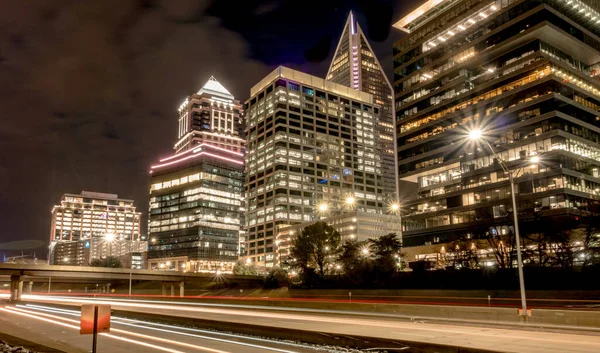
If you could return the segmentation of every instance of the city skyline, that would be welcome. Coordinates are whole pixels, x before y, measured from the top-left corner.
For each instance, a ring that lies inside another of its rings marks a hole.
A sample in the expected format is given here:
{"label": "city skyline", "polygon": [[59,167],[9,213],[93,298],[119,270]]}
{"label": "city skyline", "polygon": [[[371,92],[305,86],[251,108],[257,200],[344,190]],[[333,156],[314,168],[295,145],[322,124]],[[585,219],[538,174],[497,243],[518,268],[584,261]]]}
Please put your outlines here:
{"label": "city skyline", "polygon": [[[158,15],[167,18],[158,25],[165,33],[171,33],[168,39],[156,32],[153,37],[159,42],[132,44],[112,38],[103,41],[90,24],[76,31],[78,24],[63,15],[66,10],[57,4],[48,4],[36,11],[23,12],[19,4],[13,4],[15,16],[0,20],[0,28],[12,25],[11,35],[1,42],[0,72],[7,82],[15,82],[3,97],[2,105],[10,118],[2,130],[3,142],[11,153],[5,155],[0,178],[18,182],[8,190],[4,190],[0,207],[7,230],[2,236],[2,242],[26,239],[46,240],[50,223],[49,208],[62,193],[88,189],[116,193],[135,200],[138,205],[145,205],[148,200],[145,176],[148,167],[157,156],[168,156],[172,141],[157,141],[158,133],[175,137],[177,132],[173,127],[174,111],[187,94],[206,81],[213,74],[241,100],[249,96],[249,87],[277,64],[287,64],[321,77],[325,76],[342,25],[350,10],[354,11],[386,70],[391,73],[391,45],[401,34],[391,28],[391,17],[397,18],[413,5],[402,8],[392,2],[382,1],[380,10],[369,9],[366,16],[358,1],[334,5],[320,4],[323,12],[312,20],[318,22],[309,29],[319,35],[308,40],[291,29],[273,32],[270,28],[252,25],[256,35],[249,38],[239,35],[246,29],[231,25],[231,14],[224,14],[213,4],[190,9],[173,4],[166,8],[135,9],[125,5],[119,12],[133,11],[139,19]],[[117,28],[115,14],[102,4],[80,4],[68,10],[75,13],[84,12],[91,6],[100,14],[101,30],[116,31],[126,38],[138,38],[149,27],[144,23],[126,28]],[[71,28],[72,45],[51,49],[40,45],[36,38],[43,37],[51,44],[59,32],[27,26],[35,13],[55,15],[43,17],[43,26]],[[73,68],[48,70],[34,58],[33,52],[39,53],[55,64],[67,55],[83,65],[109,64],[110,70],[84,74]],[[295,39],[296,47],[274,57],[261,54],[261,39],[268,35]],[[190,36],[205,39],[205,43],[217,50],[190,58],[180,56],[190,47],[179,43]],[[186,10],[222,19],[221,25],[204,23],[185,25],[172,20],[186,17]],[[257,4],[255,8],[263,19],[284,18],[299,10],[283,5],[263,13]],[[26,129],[23,116],[30,116],[41,123],[35,131]],[[85,50],[91,42],[102,43],[103,57]],[[19,83],[16,74],[23,71],[34,72],[44,73]],[[126,84],[119,78],[124,71],[137,79]],[[380,17],[376,11],[390,18],[389,23],[374,24]],[[218,31],[221,41],[205,36],[211,31]],[[140,53],[129,57],[120,57],[125,50]],[[26,102],[32,99],[39,102],[35,111]],[[35,193],[24,186],[40,184]],[[21,138],[31,139],[31,144],[16,143]],[[24,190],[17,198],[12,192],[13,188]],[[175,60],[156,60],[162,57],[182,57]],[[32,216],[24,220],[21,216],[25,211]],[[32,250],[43,253],[44,246]],[[51,76],[60,73],[61,79]],[[90,83],[81,87],[82,81]]]}

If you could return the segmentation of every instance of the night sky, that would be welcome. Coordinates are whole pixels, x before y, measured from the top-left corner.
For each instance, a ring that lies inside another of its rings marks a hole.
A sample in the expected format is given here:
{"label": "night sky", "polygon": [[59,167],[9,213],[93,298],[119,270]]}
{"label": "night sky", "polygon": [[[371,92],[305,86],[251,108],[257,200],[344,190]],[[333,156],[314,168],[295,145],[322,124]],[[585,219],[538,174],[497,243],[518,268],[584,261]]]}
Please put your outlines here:
{"label": "night sky", "polygon": [[[172,0],[156,1],[58,1],[0,0],[0,150],[0,255],[36,251],[39,258],[45,258],[49,236],[51,207],[58,202],[63,193],[78,193],[83,190],[113,193],[135,200],[138,210],[146,214],[148,201],[148,167],[160,157],[170,154],[176,138],[177,108],[186,96],[196,91],[213,75],[241,101],[248,98],[250,88],[278,65],[286,65],[324,78],[349,10],[354,10],[360,24],[389,75],[391,70],[392,43],[402,37],[402,32],[391,27],[392,23],[420,4],[423,0],[364,0],[348,1],[326,0],[255,1],[251,0],[181,1]],[[142,233],[147,233],[145,216],[142,225]]]}

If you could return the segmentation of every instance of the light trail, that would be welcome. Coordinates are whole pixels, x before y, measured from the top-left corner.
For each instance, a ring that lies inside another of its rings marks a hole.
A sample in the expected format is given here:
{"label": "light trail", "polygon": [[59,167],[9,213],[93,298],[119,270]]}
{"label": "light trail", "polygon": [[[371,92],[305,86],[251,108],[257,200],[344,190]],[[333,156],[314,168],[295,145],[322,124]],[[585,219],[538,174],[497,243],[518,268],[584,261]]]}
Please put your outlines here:
{"label": "light trail", "polygon": [[[139,341],[127,338],[106,333],[100,333],[99,335],[105,336],[110,338],[127,342],[151,348],[171,353],[184,353],[186,352],[176,350]],[[18,315],[25,316],[34,319],[47,322],[69,328],[79,330],[81,327],[68,324],[63,322],[59,322],[41,317],[23,312],[20,312],[20,310],[14,310],[6,308],[0,308],[0,310],[13,314]],[[75,321],[73,320],[66,319],[70,321]],[[37,313],[35,314],[42,315]]]}
{"label": "light trail", "polygon": [[[110,321],[117,324],[145,329],[179,335],[215,341],[261,349],[274,351],[284,353],[297,353],[299,352],[289,350],[241,342],[201,335],[193,334],[160,328],[159,327],[163,327],[194,332],[204,333],[223,336],[235,338],[242,338],[270,343],[274,341],[252,337],[242,337],[238,335],[222,333],[204,330],[200,330],[162,324],[148,322],[117,317],[112,317]],[[72,310],[53,308],[34,305],[16,305],[20,308],[25,307],[31,307],[37,310],[49,312],[60,313],[65,315],[76,316],[80,315],[78,311]],[[139,324],[158,326],[158,327],[150,327]],[[302,345],[290,344],[298,347],[302,347]],[[48,316],[58,318],[58,316],[50,315]],[[118,332],[122,330],[115,329],[111,329]],[[64,318],[64,320],[75,321]],[[43,316],[48,314],[39,314]],[[122,320],[127,321],[131,322],[123,322]]]}
{"label": "light trail", "polygon": [[[332,324],[347,324],[378,328],[384,328],[405,329],[404,335],[424,336],[415,332],[416,327],[412,323],[382,322],[378,320],[343,318],[338,318],[305,314],[288,314],[284,313],[234,310],[207,308],[184,307],[175,305],[152,305],[140,303],[104,300],[87,300],[71,298],[46,298],[42,296],[29,296],[45,301],[54,301],[69,302],[72,306],[73,302],[110,304],[117,306],[145,309],[166,310],[170,316],[175,311],[191,313],[210,313],[224,315],[235,315],[249,317],[256,317],[286,320],[308,321]],[[495,329],[495,333],[491,330],[483,330],[477,327],[469,326],[464,326],[460,328],[451,328],[447,325],[433,324],[420,325],[418,329],[429,333],[433,332],[469,336],[490,337],[497,338],[500,333],[505,339],[526,340],[588,346],[597,346],[600,350],[600,342],[597,338],[592,342],[592,336],[585,336],[589,340],[582,341],[578,335],[566,334],[561,335],[564,339],[555,339],[548,337],[537,337],[533,335],[522,334],[518,331],[507,329]]]}
{"label": "light trail", "polygon": [[[185,331],[201,333],[234,338],[243,338],[249,340],[262,342],[272,344],[274,341],[258,337],[248,336],[242,336],[228,333],[191,328],[165,324],[151,322],[120,317],[112,316],[110,321],[116,324],[130,325],[130,324],[122,321],[132,322],[147,325],[167,328]],[[24,307],[49,312],[59,313],[72,316],[80,316],[80,311],[63,309],[30,304],[24,305],[17,305],[17,307]],[[306,345],[282,341],[275,341],[278,344],[291,346],[301,348],[307,348]],[[258,348],[272,350],[287,353],[296,353],[295,351],[283,350],[275,348],[262,346],[255,346]],[[225,342],[233,344],[240,344],[236,341],[225,340]],[[213,338],[196,335],[195,337],[199,337],[209,339],[215,339]],[[152,329],[154,328],[143,326],[147,329]],[[178,332],[174,332],[177,334],[185,334]]]}
{"label": "light trail", "polygon": [[[171,344],[208,352],[215,353],[232,353],[228,351],[219,350],[201,346],[189,344],[157,337],[119,329],[111,328],[111,331],[113,331],[136,337],[152,340],[158,341],[164,343]],[[20,308],[14,308],[14,310],[21,311],[26,313],[39,315],[53,318],[59,320],[61,320],[78,324],[81,321],[66,318],[59,316],[54,315],[35,312],[28,310]],[[102,335],[106,335],[111,336],[110,334],[104,333],[99,333]],[[147,345],[154,348],[154,345]],[[78,329],[80,328],[76,327]]]}

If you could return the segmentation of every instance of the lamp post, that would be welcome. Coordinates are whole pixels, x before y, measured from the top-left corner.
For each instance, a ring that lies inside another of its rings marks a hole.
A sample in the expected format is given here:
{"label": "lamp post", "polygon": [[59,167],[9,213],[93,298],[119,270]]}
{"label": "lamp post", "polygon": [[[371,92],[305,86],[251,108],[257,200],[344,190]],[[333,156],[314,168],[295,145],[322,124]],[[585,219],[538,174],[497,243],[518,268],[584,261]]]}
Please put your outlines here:
{"label": "lamp post", "polygon": [[[483,140],[496,159],[497,159],[504,172],[508,174],[510,183],[513,214],[516,246],[517,250],[517,262],[519,279],[522,310],[522,314],[526,319],[527,315],[526,297],[524,280],[522,256],[521,251],[520,236],[518,224],[517,204],[515,194],[514,178],[515,170],[510,170],[504,161],[495,151],[491,145],[483,135],[481,130],[473,130],[469,132],[469,138],[472,140]],[[535,163],[539,162],[539,157],[535,156],[530,159]]]}
{"label": "lamp post", "polygon": [[400,224],[400,238],[401,240],[403,236],[402,221],[401,206],[399,202],[392,202],[389,206],[388,208],[390,213],[391,213],[398,216],[398,220]]}

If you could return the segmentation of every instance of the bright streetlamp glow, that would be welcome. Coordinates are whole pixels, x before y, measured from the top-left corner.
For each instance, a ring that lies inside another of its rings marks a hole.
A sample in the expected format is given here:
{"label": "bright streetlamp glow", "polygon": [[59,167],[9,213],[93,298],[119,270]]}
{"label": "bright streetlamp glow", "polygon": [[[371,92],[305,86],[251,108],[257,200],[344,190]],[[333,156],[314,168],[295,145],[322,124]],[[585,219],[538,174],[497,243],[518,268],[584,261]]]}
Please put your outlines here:
{"label": "bright streetlamp glow", "polygon": [[532,156],[530,159],[531,162],[534,163],[539,163],[540,161],[540,157],[538,156]]}
{"label": "bright streetlamp glow", "polygon": [[390,207],[391,210],[395,212],[399,210],[400,209],[400,205],[397,203],[392,203]]}
{"label": "bright streetlamp glow", "polygon": [[246,261],[247,264],[250,264],[252,262],[251,258],[247,258]]}
{"label": "bright streetlamp glow", "polygon": [[68,262],[69,260],[69,258],[68,257],[64,257],[63,260],[63,262]]}
{"label": "bright streetlamp glow", "polygon": [[482,131],[478,129],[474,129],[469,132],[469,138],[472,140],[477,140],[481,138],[482,136]]}
{"label": "bright streetlamp glow", "polygon": [[105,236],[105,240],[109,242],[111,242],[115,240],[115,234],[111,233],[107,233]]}
{"label": "bright streetlamp glow", "polygon": [[353,205],[357,202],[356,201],[355,197],[351,196],[350,196],[346,198],[345,203],[348,206],[355,206]]}
{"label": "bright streetlamp glow", "polygon": [[171,261],[167,261],[166,264],[168,266],[170,266],[171,265]]}
{"label": "bright streetlamp glow", "polygon": [[323,202],[318,205],[318,210],[321,212],[326,212],[328,210],[328,206],[327,203]]}
{"label": "bright streetlamp glow", "polygon": [[366,256],[367,254],[368,256],[369,252],[368,248],[363,248],[361,252],[362,252],[362,254]]}

